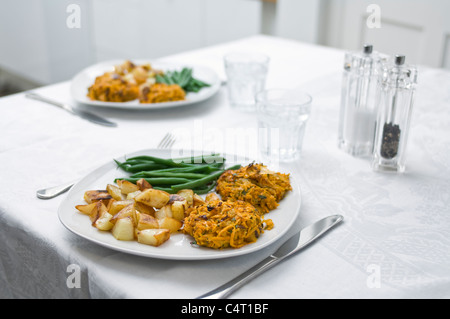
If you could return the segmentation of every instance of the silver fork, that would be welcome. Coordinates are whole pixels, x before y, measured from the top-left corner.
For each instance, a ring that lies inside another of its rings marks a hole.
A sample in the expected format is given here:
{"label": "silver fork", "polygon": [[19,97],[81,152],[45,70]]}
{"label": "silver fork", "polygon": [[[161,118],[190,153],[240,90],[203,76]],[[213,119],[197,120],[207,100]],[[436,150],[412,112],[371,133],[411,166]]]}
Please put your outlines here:
{"label": "silver fork", "polygon": [[158,149],[168,149],[172,147],[175,142],[175,136],[171,133],[167,133],[163,138],[159,144],[158,145]]}
{"label": "silver fork", "polygon": [[[71,182],[60,185],[48,188],[41,189],[36,192],[36,196],[40,199],[50,199],[58,196],[66,192],[74,185],[76,181]],[[160,142],[157,147],[159,149],[169,149],[172,147],[176,140],[174,135],[170,133],[167,133]]]}

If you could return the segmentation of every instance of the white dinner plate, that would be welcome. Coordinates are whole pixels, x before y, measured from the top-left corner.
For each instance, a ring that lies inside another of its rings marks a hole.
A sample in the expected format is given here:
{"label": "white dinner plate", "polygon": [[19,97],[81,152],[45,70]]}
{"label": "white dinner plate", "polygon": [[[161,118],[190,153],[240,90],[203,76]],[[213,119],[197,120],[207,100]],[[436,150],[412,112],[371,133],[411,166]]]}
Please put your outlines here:
{"label": "white dinner plate", "polygon": [[80,103],[98,107],[126,109],[133,110],[159,109],[164,108],[178,107],[200,102],[205,100],[217,93],[221,86],[221,82],[217,74],[211,69],[201,65],[182,64],[143,60],[132,60],[132,62],[138,65],[147,63],[151,63],[153,68],[165,71],[181,71],[183,67],[188,67],[192,68],[192,76],[211,85],[203,88],[199,92],[195,93],[191,92],[186,95],[186,100],[180,101],[156,103],[141,103],[137,100],[125,102],[112,102],[94,101],[87,97],[88,88],[94,83],[96,77],[114,69],[114,66],[122,64],[125,60],[113,60],[96,64],[83,70],[72,79],[71,86],[71,95],[74,100]]}
{"label": "white dinner plate", "polygon": [[[270,230],[265,230],[257,241],[236,249],[230,248],[219,250],[191,245],[193,238],[188,235],[180,233],[172,234],[168,241],[157,247],[150,246],[133,241],[117,241],[110,232],[100,231],[91,225],[89,217],[80,213],[75,209],[76,205],[86,204],[83,198],[84,193],[88,190],[105,189],[107,184],[114,184],[114,179],[127,176],[112,160],[98,168],[86,176],[73,186],[61,204],[58,210],[59,219],[66,228],[76,234],[86,239],[102,246],[126,253],[148,257],[177,260],[202,260],[223,258],[247,254],[261,249],[273,243],[279,239],[286,233],[297,218],[300,210],[301,202],[300,188],[295,179],[291,176],[292,189],[280,203],[279,207],[264,216],[274,221],[274,228]],[[171,158],[171,151],[151,149],[137,152],[116,159],[123,162],[125,158],[140,155],[150,155],[165,158]],[[248,160],[233,156],[224,156],[226,160],[226,168],[237,163],[244,165],[249,164]]]}

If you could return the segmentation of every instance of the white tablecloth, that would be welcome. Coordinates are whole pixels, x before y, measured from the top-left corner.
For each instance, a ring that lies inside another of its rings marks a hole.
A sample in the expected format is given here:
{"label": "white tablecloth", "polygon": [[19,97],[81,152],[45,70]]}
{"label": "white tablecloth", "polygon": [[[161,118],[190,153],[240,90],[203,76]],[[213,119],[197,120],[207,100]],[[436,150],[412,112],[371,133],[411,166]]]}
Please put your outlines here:
{"label": "white tablecloth", "polygon": [[[257,36],[237,41],[168,57],[167,61],[186,63],[201,63],[214,69],[223,77],[222,55],[227,52],[239,50],[256,50],[270,55],[271,62],[267,86],[301,88],[313,95],[313,110],[308,126],[301,160],[289,166],[290,172],[301,182],[302,206],[300,216],[290,234],[297,228],[331,214],[342,214],[346,221],[313,245],[252,281],[229,298],[450,298],[450,72],[420,67],[419,82],[407,154],[407,171],[400,175],[376,173],[371,170],[369,160],[352,157],[337,148],[337,132],[343,51],[264,36]],[[142,149],[154,148],[165,134],[178,128],[193,128],[198,125],[223,131],[230,128],[256,127],[255,115],[235,113],[228,104],[224,86],[216,96],[200,104],[178,109],[151,111],[95,110],[118,123],[118,128],[101,127],[73,116],[53,106],[26,99],[22,93],[0,99],[0,243],[0,298],[195,298],[236,276],[273,252],[281,242],[249,255],[209,261],[179,261],[148,258],[126,254],[96,245],[68,231],[58,220],[57,209],[65,195],[49,200],[39,200],[35,194],[37,189],[78,179],[113,158]],[[37,92],[60,101],[70,102],[69,81],[41,88]],[[72,269],[77,266],[82,276],[79,286],[70,286]]]}

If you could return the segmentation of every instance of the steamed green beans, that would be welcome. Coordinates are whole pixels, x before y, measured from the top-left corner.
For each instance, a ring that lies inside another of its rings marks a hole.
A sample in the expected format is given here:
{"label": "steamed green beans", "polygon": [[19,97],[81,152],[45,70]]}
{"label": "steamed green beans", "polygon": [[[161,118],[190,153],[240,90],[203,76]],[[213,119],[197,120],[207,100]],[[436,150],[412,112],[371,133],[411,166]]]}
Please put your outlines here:
{"label": "steamed green beans", "polygon": [[[129,158],[122,162],[114,160],[119,168],[128,173],[129,177],[119,178],[115,180],[122,179],[135,183],[142,178],[152,185],[153,188],[163,190],[169,193],[173,194],[183,189],[191,189],[198,194],[204,194],[209,192],[215,187],[216,181],[226,170],[224,166],[225,158],[217,154],[183,157],[172,159],[168,159],[145,155],[136,156]],[[241,165],[236,165],[227,169],[237,169]]]}
{"label": "steamed green beans", "polygon": [[[220,170],[216,172],[209,175],[205,177],[182,184],[174,185],[171,187],[174,191],[178,191],[182,189],[193,189],[204,186],[205,185],[209,183],[218,179],[225,171],[226,170]],[[228,169],[236,169],[240,167],[240,165],[236,165]]]}
{"label": "steamed green beans", "polygon": [[190,173],[182,172],[179,173],[175,172],[160,172],[144,171],[146,172],[141,172],[134,174],[130,176],[131,178],[140,177],[174,177],[190,179],[195,179],[202,178],[208,176],[207,174]]}

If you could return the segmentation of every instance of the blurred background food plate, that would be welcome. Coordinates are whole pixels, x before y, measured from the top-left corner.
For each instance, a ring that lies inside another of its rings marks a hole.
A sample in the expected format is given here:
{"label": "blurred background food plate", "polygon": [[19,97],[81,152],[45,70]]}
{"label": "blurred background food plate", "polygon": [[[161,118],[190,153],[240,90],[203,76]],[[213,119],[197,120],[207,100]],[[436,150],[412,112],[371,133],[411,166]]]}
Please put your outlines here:
{"label": "blurred background food plate", "polygon": [[190,92],[186,94],[186,99],[182,101],[155,103],[140,103],[138,99],[127,102],[107,102],[91,100],[87,95],[88,89],[95,81],[96,77],[110,71],[114,71],[114,66],[123,64],[125,59],[122,60],[112,60],[99,63],[91,66],[81,71],[72,79],[71,86],[71,96],[78,103],[90,105],[96,107],[125,109],[134,110],[157,109],[164,108],[179,107],[201,102],[208,99],[217,93],[221,86],[221,81],[216,72],[209,68],[201,65],[196,65],[176,63],[172,63],[144,60],[132,60],[133,63],[138,65],[150,63],[153,69],[157,69],[165,71],[180,71],[185,67],[192,68],[192,76],[211,85],[203,88],[197,93]]}

